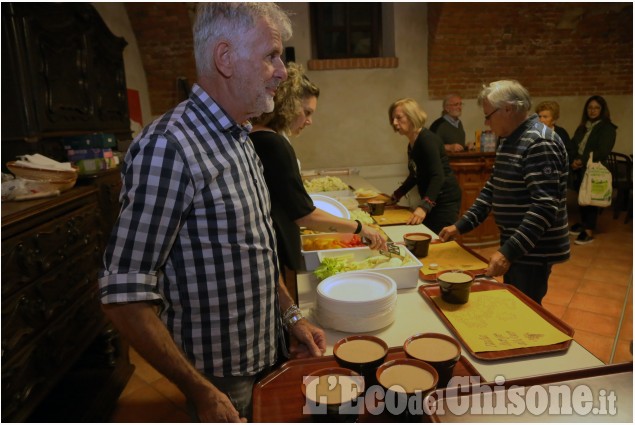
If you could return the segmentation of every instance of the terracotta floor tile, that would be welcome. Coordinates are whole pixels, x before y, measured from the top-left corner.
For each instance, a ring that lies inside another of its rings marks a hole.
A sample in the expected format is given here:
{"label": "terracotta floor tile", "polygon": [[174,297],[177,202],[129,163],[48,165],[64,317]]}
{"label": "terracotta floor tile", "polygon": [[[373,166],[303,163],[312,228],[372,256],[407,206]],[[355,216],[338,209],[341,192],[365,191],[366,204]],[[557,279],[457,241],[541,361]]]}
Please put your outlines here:
{"label": "terracotta floor tile", "polygon": [[552,275],[565,276],[570,278],[581,279],[583,278],[585,274],[587,269],[585,268],[569,262],[565,262],[557,265],[557,266],[552,268]]}
{"label": "terracotta floor tile", "polygon": [[557,287],[549,286],[546,296],[543,298],[543,302],[560,306],[567,307],[570,303],[572,299],[575,292],[567,289],[561,289]]}
{"label": "terracotta floor tile", "polygon": [[112,422],[173,422],[175,418],[179,416],[179,412],[189,421],[189,416],[177,407],[168,399],[151,386],[147,386],[130,393],[125,397],[120,398],[115,411],[112,417]]}
{"label": "terracotta floor tile", "polygon": [[163,375],[161,374],[148,363],[135,351],[132,348],[130,351],[130,360],[136,367],[135,374],[144,381],[148,383],[151,383],[163,378]]}
{"label": "terracotta floor tile", "polygon": [[577,289],[577,293],[579,293],[599,297],[603,297],[619,301],[619,302],[623,303],[628,289],[629,288],[618,284],[607,283],[595,280],[583,279]]}
{"label": "terracotta floor tile", "polygon": [[577,342],[603,362],[608,363],[611,353],[613,342],[613,338],[607,336],[595,334],[594,333],[576,329],[574,336],[574,340]]}
{"label": "terracotta floor tile", "polygon": [[580,330],[608,337],[614,338],[619,324],[619,318],[606,316],[599,314],[569,307],[565,313],[562,319],[563,320],[577,331]]}
{"label": "terracotta floor tile", "polygon": [[[621,260],[625,262],[632,262],[633,258],[633,253],[632,249],[625,249],[619,246],[612,246],[608,247],[604,247],[600,250],[595,250],[595,254],[596,258],[600,258],[615,259]],[[592,248],[593,243],[583,246],[583,248]]]}
{"label": "terracotta floor tile", "polygon": [[133,373],[122,393],[119,397],[126,397],[128,394],[148,385],[148,384],[135,373]]}
{"label": "terracotta floor tile", "polygon": [[562,319],[567,309],[567,307],[565,306],[546,302],[543,298],[542,306],[548,311],[560,319]]}
{"label": "terracotta floor tile", "polygon": [[603,258],[591,258],[586,266],[594,268],[599,268],[605,270],[610,270],[632,276],[633,266],[632,261],[624,261],[623,259]]}
{"label": "terracotta floor tile", "polygon": [[178,407],[182,408],[185,413],[187,414],[186,399],[183,393],[179,390],[177,386],[167,379],[168,378],[163,377],[152,384],[155,389],[171,401]]}
{"label": "terracotta floor tile", "polygon": [[556,288],[562,290],[569,291],[573,293],[577,290],[581,282],[580,279],[570,277],[566,275],[560,274],[554,274],[553,272],[549,279],[549,289]]}
{"label": "terracotta floor tile", "polygon": [[629,362],[633,361],[633,356],[631,352],[631,341],[622,340],[618,340],[618,341],[612,363],[616,363]]}
{"label": "terracotta floor tile", "polygon": [[619,320],[621,318],[623,306],[623,300],[617,300],[604,297],[600,297],[577,292],[573,297],[569,305],[570,308],[582,310],[608,316]]}
{"label": "terracotta floor tile", "polygon": [[632,280],[632,276],[630,273],[626,274],[626,273],[615,270],[611,270],[600,267],[589,267],[584,274],[583,279],[591,279],[604,282],[609,282],[613,284],[619,284],[627,287]]}

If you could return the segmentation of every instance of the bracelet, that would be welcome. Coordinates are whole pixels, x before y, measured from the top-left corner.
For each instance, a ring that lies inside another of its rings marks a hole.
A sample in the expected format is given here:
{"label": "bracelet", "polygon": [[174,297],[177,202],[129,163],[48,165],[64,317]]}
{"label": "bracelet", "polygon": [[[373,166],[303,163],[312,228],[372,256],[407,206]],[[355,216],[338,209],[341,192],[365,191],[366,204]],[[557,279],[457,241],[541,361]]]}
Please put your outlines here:
{"label": "bracelet", "polygon": [[356,219],[355,222],[357,222],[357,227],[355,231],[354,230],[354,234],[358,234],[360,233],[362,229],[362,225],[361,221]]}
{"label": "bracelet", "polygon": [[304,318],[301,311],[297,305],[293,304],[283,313],[282,318],[284,328],[288,331],[299,321]]}

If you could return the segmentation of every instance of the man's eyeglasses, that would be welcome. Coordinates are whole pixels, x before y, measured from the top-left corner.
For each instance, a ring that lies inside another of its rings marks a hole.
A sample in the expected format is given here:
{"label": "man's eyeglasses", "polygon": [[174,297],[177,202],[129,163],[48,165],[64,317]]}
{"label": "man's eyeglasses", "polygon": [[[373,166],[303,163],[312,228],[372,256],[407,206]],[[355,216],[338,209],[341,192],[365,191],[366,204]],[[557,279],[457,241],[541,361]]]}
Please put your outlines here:
{"label": "man's eyeglasses", "polygon": [[447,105],[447,106],[452,107],[462,106],[465,104],[461,102],[458,103],[452,103]]}
{"label": "man's eyeglasses", "polygon": [[490,120],[493,115],[498,111],[499,111],[500,108],[497,108],[489,114],[485,115],[484,117],[485,121],[486,121]]}

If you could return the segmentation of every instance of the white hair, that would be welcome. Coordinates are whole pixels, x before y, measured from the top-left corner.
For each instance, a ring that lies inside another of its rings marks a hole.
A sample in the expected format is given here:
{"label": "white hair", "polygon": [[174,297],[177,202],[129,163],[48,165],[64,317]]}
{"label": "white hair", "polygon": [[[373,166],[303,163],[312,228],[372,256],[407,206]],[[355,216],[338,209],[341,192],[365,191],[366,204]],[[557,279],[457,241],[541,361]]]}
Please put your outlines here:
{"label": "white hair", "polygon": [[531,99],[528,91],[516,80],[499,80],[491,83],[483,88],[478,97],[478,105],[482,106],[485,99],[495,108],[499,108],[505,105],[511,105],[516,112],[523,111],[528,112],[531,108]]}
{"label": "white hair", "polygon": [[288,40],[292,34],[292,28],[290,19],[287,13],[274,3],[249,2],[245,3],[223,2],[208,2],[197,5],[195,21],[193,28],[194,49],[196,65],[198,75],[206,75],[211,71],[210,66],[213,60],[209,55],[209,46],[222,39],[233,41],[239,40],[241,35],[253,28],[258,18],[265,18],[275,25],[280,32],[283,41]]}

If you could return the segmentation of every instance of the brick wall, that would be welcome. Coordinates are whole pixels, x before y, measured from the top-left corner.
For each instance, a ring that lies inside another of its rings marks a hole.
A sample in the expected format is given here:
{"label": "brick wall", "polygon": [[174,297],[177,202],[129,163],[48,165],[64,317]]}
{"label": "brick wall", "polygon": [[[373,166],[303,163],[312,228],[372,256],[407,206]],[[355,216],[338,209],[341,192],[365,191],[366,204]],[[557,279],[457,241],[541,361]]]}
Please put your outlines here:
{"label": "brick wall", "polygon": [[[574,96],[595,93],[604,95],[617,94],[632,94],[632,46],[632,3],[428,3],[429,45],[427,53],[429,57],[429,95],[431,99],[440,99],[450,92],[457,92],[467,98],[474,98],[483,84],[494,80],[511,78],[520,80],[529,90],[532,96]],[[174,106],[181,100],[177,85],[177,77],[187,77],[191,86],[196,77],[191,34],[192,3],[126,3],[126,8],[140,48],[149,87],[152,115],[159,115]]]}
{"label": "brick wall", "polygon": [[183,77],[187,78],[190,86],[196,81],[195,63],[193,54],[191,5],[184,3],[155,3],[125,3],[129,18],[137,40],[147,78],[152,114],[159,115],[173,107],[181,101],[183,96],[177,85],[177,79]]}
{"label": "brick wall", "polygon": [[429,35],[429,93],[431,99],[439,99],[449,92],[457,92],[468,98],[475,98],[483,84],[500,79],[517,79],[528,88],[532,96],[573,96],[594,93],[605,95],[614,94],[632,94],[632,54],[633,50],[632,3],[428,3]]}

